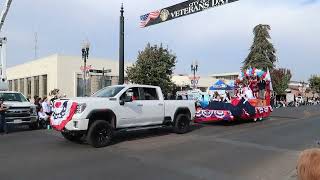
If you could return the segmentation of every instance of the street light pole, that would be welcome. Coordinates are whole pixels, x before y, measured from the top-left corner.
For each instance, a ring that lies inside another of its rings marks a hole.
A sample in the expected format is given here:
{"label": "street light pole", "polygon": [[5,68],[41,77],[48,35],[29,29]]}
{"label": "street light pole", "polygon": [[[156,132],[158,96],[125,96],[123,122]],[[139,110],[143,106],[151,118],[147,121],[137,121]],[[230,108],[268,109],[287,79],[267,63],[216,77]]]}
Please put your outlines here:
{"label": "street light pole", "polygon": [[120,32],[119,53],[119,83],[117,84],[121,85],[124,84],[124,14],[123,16],[124,12],[123,3],[121,6],[120,14],[121,12],[120,19]]}
{"label": "street light pole", "polygon": [[303,98],[305,95],[305,82],[304,81],[300,81],[302,94]]}
{"label": "street light pole", "polygon": [[89,54],[90,43],[87,41],[83,43],[82,48],[82,57],[84,62],[83,73],[83,96],[84,96],[88,95],[86,93],[87,86],[86,79],[87,61]]}
{"label": "street light pole", "polygon": [[193,84],[192,82],[193,86],[193,89],[196,89],[196,73],[198,70],[198,68],[199,66],[197,61],[193,61],[191,65],[191,70],[193,73]]}
{"label": "street light pole", "polygon": [[103,67],[102,74],[102,85],[101,89],[105,87],[105,69]]}

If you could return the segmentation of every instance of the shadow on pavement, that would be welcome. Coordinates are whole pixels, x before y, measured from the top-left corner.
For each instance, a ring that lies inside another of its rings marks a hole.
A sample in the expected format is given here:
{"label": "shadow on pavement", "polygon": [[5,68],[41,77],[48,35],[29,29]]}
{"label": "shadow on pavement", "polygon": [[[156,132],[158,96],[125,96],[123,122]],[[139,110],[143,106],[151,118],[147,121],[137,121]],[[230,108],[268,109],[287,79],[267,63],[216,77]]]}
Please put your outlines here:
{"label": "shadow on pavement", "polygon": [[17,133],[26,132],[39,130],[41,129],[37,129],[33,130],[35,129],[30,129],[28,125],[13,125],[11,124],[8,126],[9,134]]}
{"label": "shadow on pavement", "polygon": [[[132,141],[150,138],[155,137],[164,136],[172,134],[174,134],[175,133],[171,130],[173,129],[169,127],[167,128],[161,128],[157,129],[143,130],[128,132],[117,132],[114,137],[112,145],[115,145],[122,142],[128,141]],[[190,127],[190,131],[187,133],[200,129],[205,126],[199,124],[192,124]]]}
{"label": "shadow on pavement", "polygon": [[299,117],[285,116],[281,116],[277,115],[279,116],[276,115],[274,116],[269,116],[272,118],[285,119],[301,119]]}
{"label": "shadow on pavement", "polygon": [[[215,122],[201,123],[202,126],[235,126],[244,124],[255,123],[257,123],[252,120],[243,120],[239,119],[241,120],[229,121],[219,121]],[[267,120],[266,118],[265,120]]]}
{"label": "shadow on pavement", "polygon": [[[156,137],[167,136],[165,135],[176,134],[171,130],[173,129],[169,127],[167,128],[152,129],[146,130],[142,130],[127,132],[115,132],[112,142],[110,146],[116,145],[120,143],[128,141],[132,141],[146,139]],[[190,130],[187,134],[196,130],[200,129],[205,126],[198,124],[191,124],[190,129]],[[73,142],[73,144],[82,145],[86,145],[87,147],[88,143],[86,142],[85,135],[82,139],[82,142]],[[64,143],[71,143],[71,142],[65,139]],[[61,138],[63,138],[61,134]]]}

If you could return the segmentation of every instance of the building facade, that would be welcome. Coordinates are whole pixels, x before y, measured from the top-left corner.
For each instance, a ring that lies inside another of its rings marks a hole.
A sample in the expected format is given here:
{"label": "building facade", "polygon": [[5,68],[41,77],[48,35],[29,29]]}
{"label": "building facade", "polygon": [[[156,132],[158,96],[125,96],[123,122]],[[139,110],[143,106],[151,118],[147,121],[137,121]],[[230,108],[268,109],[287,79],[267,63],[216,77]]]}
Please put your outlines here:
{"label": "building facade", "polygon": [[[9,90],[17,91],[22,93],[27,97],[32,98],[35,96],[43,97],[49,95],[50,91],[55,89],[59,89],[61,94],[64,94],[68,97],[76,97],[83,96],[84,91],[83,70],[80,68],[83,67],[83,59],[79,56],[68,56],[55,54],[51,56],[46,57],[8,68],[7,69],[7,75],[9,86]],[[105,59],[93,58],[89,58],[87,61],[87,67],[89,66],[93,72],[90,72],[86,79],[86,94],[89,95],[106,86],[118,84],[118,79],[119,65],[118,61],[114,61]],[[224,74],[219,74],[207,76],[202,76],[197,79],[197,87],[203,91],[205,91],[219,79],[226,80],[233,80],[238,77],[238,73],[226,73]],[[188,87],[192,87],[192,76],[178,74],[180,75],[173,75],[172,80],[176,85],[182,89]],[[104,69],[109,71],[103,74],[100,72]],[[125,67],[132,65],[126,62]]]}
{"label": "building facade", "polygon": [[[177,74],[179,75],[174,75],[172,76],[172,80],[175,84],[177,86],[181,88],[181,90],[183,90],[187,87],[191,87],[191,89],[193,85],[192,82],[192,76],[181,74]],[[196,87],[201,90],[204,91],[206,91],[209,87],[213,85],[213,83],[217,80],[211,77],[200,76],[198,80],[197,79]]]}
{"label": "building facade", "polygon": [[318,98],[320,94],[310,88],[310,84],[306,82],[300,81],[290,81],[289,85],[288,86],[288,90],[287,88],[286,92],[290,92],[296,95],[297,96],[301,96],[311,98]]}
{"label": "building facade", "polygon": [[[33,97],[36,95],[40,97],[48,96],[51,90],[59,89],[61,93],[69,97],[83,96],[84,82],[86,82],[86,94],[91,94],[106,86],[118,84],[118,74],[119,70],[118,61],[114,61],[96,58],[89,58],[87,61],[87,65],[93,72],[88,73],[87,76],[86,81],[83,81],[83,70],[80,68],[83,67],[83,61],[81,57],[73,56],[67,56],[55,54],[55,55],[50,56],[19,65],[7,69],[7,75],[9,86],[9,90],[17,91],[22,93],[28,97]],[[98,71],[104,70],[108,70],[108,72],[103,74]],[[125,65],[127,68],[128,64]]]}
{"label": "building facade", "polygon": [[[227,84],[229,81],[233,81],[237,79],[239,75],[239,73],[224,73],[222,74],[215,74],[207,76],[198,76],[197,84],[197,88],[203,91],[205,91],[210,87],[218,80],[224,80]],[[192,75],[181,74],[177,74],[172,76],[172,80],[177,86],[181,88],[181,90],[185,88],[186,87],[192,87],[192,79],[193,79]]]}
{"label": "building facade", "polygon": [[239,76],[240,72],[235,72],[233,73],[229,73],[213,74],[209,76],[213,78],[215,79],[226,80],[236,80]]}

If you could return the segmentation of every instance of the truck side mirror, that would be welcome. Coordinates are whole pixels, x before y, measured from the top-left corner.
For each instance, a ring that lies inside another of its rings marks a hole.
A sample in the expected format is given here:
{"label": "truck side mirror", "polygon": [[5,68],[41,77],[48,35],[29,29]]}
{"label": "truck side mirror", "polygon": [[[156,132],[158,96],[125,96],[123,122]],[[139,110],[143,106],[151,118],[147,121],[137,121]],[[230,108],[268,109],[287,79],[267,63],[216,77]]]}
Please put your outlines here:
{"label": "truck side mirror", "polygon": [[120,105],[123,105],[127,102],[132,102],[133,100],[132,96],[133,98],[133,93],[131,92],[127,92],[124,94],[123,95],[120,99],[120,103],[119,101]]}

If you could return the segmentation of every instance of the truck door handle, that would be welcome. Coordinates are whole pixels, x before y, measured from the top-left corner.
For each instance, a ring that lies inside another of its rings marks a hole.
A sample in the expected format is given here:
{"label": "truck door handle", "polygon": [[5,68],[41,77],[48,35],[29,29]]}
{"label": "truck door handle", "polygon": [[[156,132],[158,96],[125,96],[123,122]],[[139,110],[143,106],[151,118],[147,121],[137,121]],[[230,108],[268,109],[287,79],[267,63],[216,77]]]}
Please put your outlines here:
{"label": "truck door handle", "polygon": [[160,103],[157,105],[162,106],[165,104]]}
{"label": "truck door handle", "polygon": [[143,105],[144,104],[139,104],[136,106],[142,107]]}

